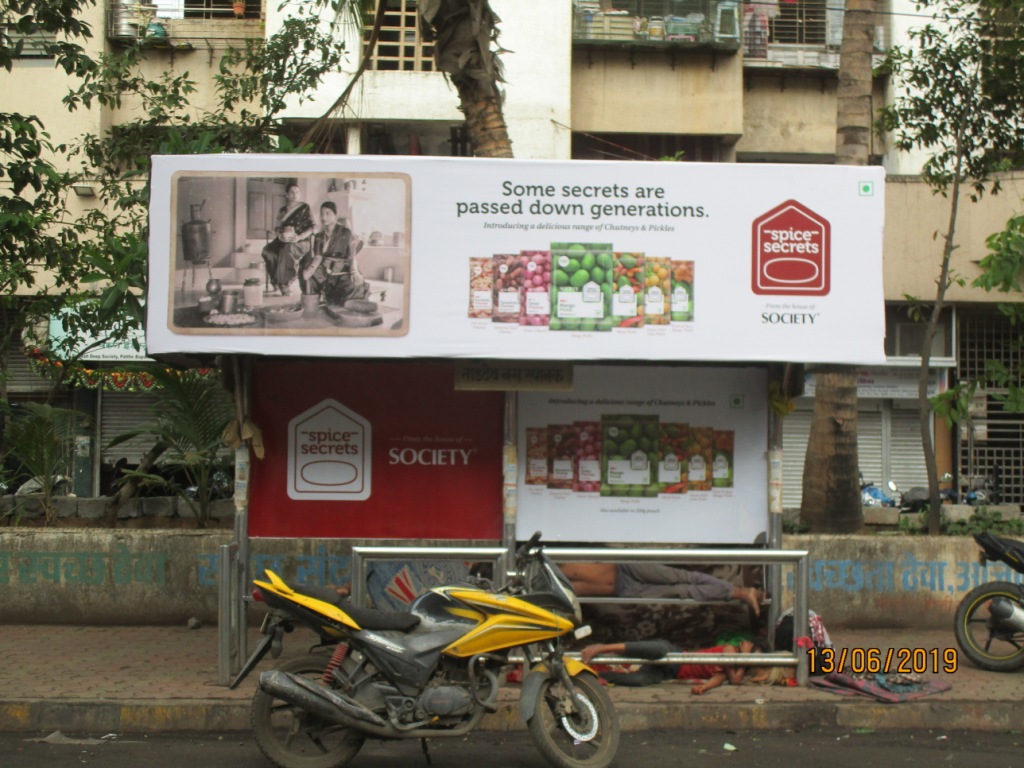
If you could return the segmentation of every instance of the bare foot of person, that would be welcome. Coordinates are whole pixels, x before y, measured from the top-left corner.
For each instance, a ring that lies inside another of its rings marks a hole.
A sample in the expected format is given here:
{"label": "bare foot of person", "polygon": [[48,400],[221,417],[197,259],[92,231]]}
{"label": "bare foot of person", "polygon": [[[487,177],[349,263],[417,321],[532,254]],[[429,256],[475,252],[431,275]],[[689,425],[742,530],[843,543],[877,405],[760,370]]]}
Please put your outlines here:
{"label": "bare foot of person", "polygon": [[764,592],[753,587],[737,587],[734,592],[734,597],[746,602],[756,616],[760,616],[760,606],[765,596]]}

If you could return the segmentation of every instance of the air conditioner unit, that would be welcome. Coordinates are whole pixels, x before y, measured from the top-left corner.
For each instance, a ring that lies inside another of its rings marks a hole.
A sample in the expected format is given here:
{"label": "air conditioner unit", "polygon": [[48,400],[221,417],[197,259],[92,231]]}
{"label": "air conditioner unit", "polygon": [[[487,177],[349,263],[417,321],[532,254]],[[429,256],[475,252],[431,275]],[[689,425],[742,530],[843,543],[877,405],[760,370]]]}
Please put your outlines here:
{"label": "air conditioner unit", "polygon": [[[909,356],[920,357],[924,348],[925,335],[927,330],[927,323],[896,323],[896,356]],[[931,345],[931,357],[943,357],[948,354],[946,350],[946,328],[940,324]]]}

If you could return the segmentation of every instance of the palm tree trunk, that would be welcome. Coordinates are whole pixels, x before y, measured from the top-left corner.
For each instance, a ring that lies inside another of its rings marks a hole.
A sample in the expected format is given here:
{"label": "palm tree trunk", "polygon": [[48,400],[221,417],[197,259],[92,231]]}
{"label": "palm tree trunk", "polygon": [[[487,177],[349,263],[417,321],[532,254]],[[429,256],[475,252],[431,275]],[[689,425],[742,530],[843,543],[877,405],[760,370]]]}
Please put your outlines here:
{"label": "palm tree trunk", "polygon": [[[860,502],[857,433],[857,371],[850,366],[836,366],[816,375],[815,407],[804,470],[801,521],[810,525],[812,531],[854,532],[863,527],[863,509]],[[875,0],[847,0],[844,14],[837,101],[836,159],[838,164],[863,166],[869,163],[872,132],[872,66]]]}
{"label": "palm tree trunk", "polygon": [[860,501],[857,444],[857,377],[846,367],[836,367],[817,371],[815,381],[815,404],[803,476],[803,491],[800,518],[813,532],[856,533],[863,527],[863,509]]}
{"label": "palm tree trunk", "polygon": [[872,126],[872,93],[873,89],[872,68],[872,58],[874,41],[874,14],[875,0],[847,0],[843,21],[843,37],[840,52],[840,65],[837,90],[837,130],[836,153],[838,164],[865,166],[869,164]]}
{"label": "palm tree trunk", "polygon": [[474,156],[492,158],[513,158],[511,143],[502,110],[500,93],[496,89],[491,95],[481,94],[475,83],[465,83],[455,82],[459,94],[461,109],[465,116],[468,137]]}

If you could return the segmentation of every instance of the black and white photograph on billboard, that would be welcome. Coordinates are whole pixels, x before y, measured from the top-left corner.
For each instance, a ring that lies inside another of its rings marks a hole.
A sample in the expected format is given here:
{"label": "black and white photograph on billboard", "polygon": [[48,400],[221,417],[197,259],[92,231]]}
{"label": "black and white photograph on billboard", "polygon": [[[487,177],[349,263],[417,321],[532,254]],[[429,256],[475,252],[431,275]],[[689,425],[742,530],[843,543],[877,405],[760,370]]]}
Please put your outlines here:
{"label": "black and white photograph on billboard", "polygon": [[301,173],[291,177],[227,173],[183,174],[176,174],[173,184],[172,210],[176,220],[171,228],[171,263],[168,327],[176,333],[247,335],[313,335],[395,336],[407,334],[410,261],[411,178],[401,173],[325,174]]}

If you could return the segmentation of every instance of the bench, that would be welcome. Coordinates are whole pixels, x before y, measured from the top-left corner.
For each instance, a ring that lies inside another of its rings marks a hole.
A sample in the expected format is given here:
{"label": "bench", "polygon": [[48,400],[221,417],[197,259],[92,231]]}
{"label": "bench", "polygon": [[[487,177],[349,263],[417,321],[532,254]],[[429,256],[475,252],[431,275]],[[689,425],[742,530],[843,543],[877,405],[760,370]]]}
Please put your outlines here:
{"label": "bench", "polygon": [[[808,635],[807,615],[808,555],[807,550],[771,550],[767,549],[565,548],[545,546],[545,552],[555,563],[578,562],[628,563],[637,562],[656,562],[676,565],[690,564],[793,565],[795,570],[794,638]],[[445,559],[493,562],[496,574],[502,575],[496,586],[503,586],[510,554],[506,547],[352,547],[352,598],[360,605],[365,598],[363,591],[367,563],[374,560]],[[735,654],[711,655],[704,653],[678,652],[656,660],[601,656],[600,663],[619,664],[685,664],[694,663],[753,666],[796,666],[797,685],[805,685],[808,675],[807,655],[793,651],[743,655]],[[647,604],[700,605],[701,601],[687,599],[653,598],[588,597],[580,599],[581,604]],[[579,658],[578,652],[568,652],[567,657]]]}

